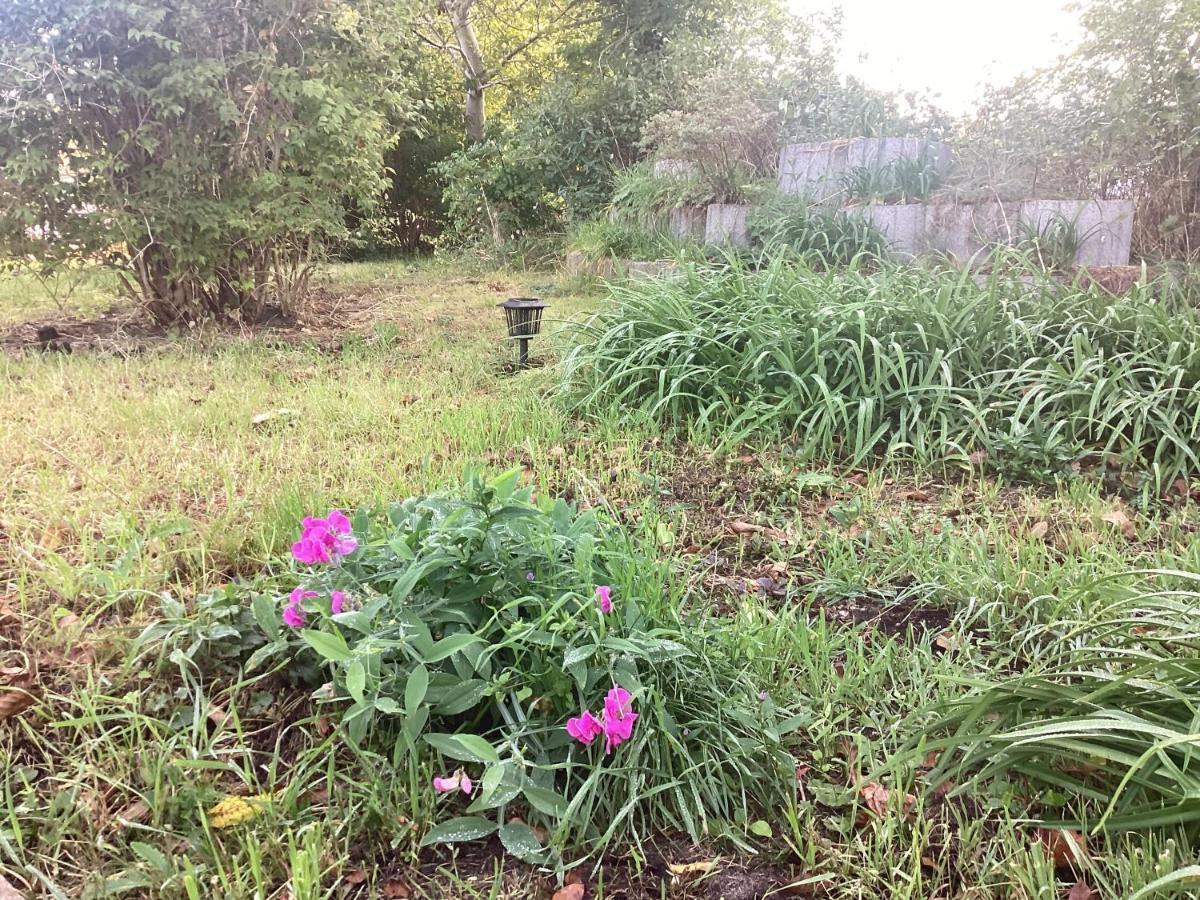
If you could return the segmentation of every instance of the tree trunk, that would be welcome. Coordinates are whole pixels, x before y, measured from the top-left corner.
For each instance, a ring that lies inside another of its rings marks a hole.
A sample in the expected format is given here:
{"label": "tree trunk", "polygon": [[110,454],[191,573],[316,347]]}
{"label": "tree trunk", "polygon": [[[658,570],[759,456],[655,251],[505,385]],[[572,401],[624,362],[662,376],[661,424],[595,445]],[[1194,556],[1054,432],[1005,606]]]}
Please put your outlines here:
{"label": "tree trunk", "polygon": [[486,128],[485,94],[490,75],[484,63],[482,52],[470,15],[476,0],[441,0],[440,8],[449,17],[461,55],[461,62],[467,85],[465,112],[465,130],[468,141],[476,142],[484,139]]}

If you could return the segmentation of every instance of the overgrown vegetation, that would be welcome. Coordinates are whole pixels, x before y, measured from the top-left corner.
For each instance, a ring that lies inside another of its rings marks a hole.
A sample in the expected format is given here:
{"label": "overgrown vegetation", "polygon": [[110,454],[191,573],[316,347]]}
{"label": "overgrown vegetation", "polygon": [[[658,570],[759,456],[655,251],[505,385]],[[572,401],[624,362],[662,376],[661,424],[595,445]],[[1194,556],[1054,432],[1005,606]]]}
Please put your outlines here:
{"label": "overgrown vegetation", "polygon": [[1054,454],[1066,462],[1097,452],[1143,471],[1160,493],[1176,479],[1193,477],[1200,468],[1195,449],[1200,441],[1200,324],[1193,309],[1166,310],[1148,291],[1115,302],[1107,295],[1046,282],[1024,290],[1000,276],[980,287],[968,276],[948,277],[914,268],[822,272],[775,258],[757,271],[736,263],[725,269],[691,269],[686,278],[614,289],[615,304],[586,323],[565,361],[564,398],[570,409],[595,417],[619,414],[721,440],[727,447],[752,438],[787,440],[806,457],[837,458],[857,466],[878,453],[932,463],[969,460],[981,452],[1009,466],[1017,453]]}

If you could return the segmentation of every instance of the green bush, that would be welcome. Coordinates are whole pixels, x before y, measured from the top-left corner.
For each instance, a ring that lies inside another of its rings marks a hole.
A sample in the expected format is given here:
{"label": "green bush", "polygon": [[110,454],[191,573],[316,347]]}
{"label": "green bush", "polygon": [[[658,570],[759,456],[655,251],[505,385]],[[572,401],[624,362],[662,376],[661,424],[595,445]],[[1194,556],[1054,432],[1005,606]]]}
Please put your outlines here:
{"label": "green bush", "polygon": [[638,260],[651,260],[676,256],[677,244],[668,234],[661,230],[604,219],[585,223],[573,229],[568,242],[570,248],[580,252],[590,259],[608,258]]}
{"label": "green bush", "polygon": [[806,454],[858,463],[876,452],[929,462],[968,461],[977,450],[1014,465],[1013,448],[1029,448],[1032,467],[1060,462],[1064,449],[1108,453],[1147,472],[1148,484],[1160,489],[1200,471],[1200,320],[1195,310],[1167,311],[1148,289],[1118,300],[1102,293],[1049,281],[1028,286],[995,277],[981,288],[968,273],[951,276],[912,267],[823,272],[776,258],[757,271],[737,261],[721,269],[692,268],[684,278],[614,287],[614,302],[586,323],[566,356],[561,399],[572,411],[588,416],[644,420],[733,443],[752,438],[790,441]]}
{"label": "green bush", "polygon": [[[219,621],[160,629],[151,636],[177,646],[224,629],[247,663],[298,666],[303,677],[315,661],[333,687],[324,701],[337,710],[351,745],[404,766],[412,759],[441,760],[435,774],[464,770],[478,788],[460,811],[429,831],[425,843],[475,839],[496,833],[511,853],[529,861],[553,862],[567,849],[588,849],[652,830],[684,830],[696,840],[719,835],[742,840],[766,808],[792,808],[793,760],[784,747],[785,735],[800,724],[760,696],[751,659],[714,639],[728,624],[707,620],[683,621],[669,570],[593,512],[577,512],[561,500],[534,502],[514,471],[489,482],[474,476],[460,492],[411,498],[391,506],[383,523],[359,512],[352,522],[359,547],[337,563],[282,577],[275,597],[258,591],[249,605],[263,635],[245,636],[245,616],[222,602],[204,605]],[[564,726],[584,709],[598,710],[614,685],[629,690],[637,719],[629,739],[606,754],[603,737],[588,747],[572,739]],[[598,585],[612,586],[613,611],[605,615],[595,595]],[[345,592],[347,606],[332,612],[333,591]],[[308,593],[293,601],[286,592],[298,583]],[[533,832],[538,825],[548,829],[544,844]]]}

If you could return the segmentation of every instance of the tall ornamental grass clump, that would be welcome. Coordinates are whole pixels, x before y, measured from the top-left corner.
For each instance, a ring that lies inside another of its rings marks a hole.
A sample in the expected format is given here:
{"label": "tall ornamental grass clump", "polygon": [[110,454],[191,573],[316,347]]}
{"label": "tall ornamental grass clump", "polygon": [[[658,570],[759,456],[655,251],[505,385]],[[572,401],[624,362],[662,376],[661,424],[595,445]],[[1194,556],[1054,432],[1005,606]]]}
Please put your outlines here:
{"label": "tall ornamental grass clump", "polygon": [[1089,452],[1105,452],[1146,471],[1159,489],[1200,470],[1200,322],[1194,309],[1167,309],[1146,290],[1121,299],[1047,280],[1026,286],[997,275],[980,287],[965,273],[956,277],[911,267],[823,272],[777,258],[754,270],[734,260],[722,268],[690,268],[679,278],[614,286],[611,303],[580,327],[565,358],[561,400],[580,416],[649,421],[688,434],[719,435],[727,445],[752,439],[787,441],[812,456],[835,457],[856,464],[874,453],[899,455],[927,463],[965,459],[984,450],[995,465],[1054,469]]}
{"label": "tall ornamental grass clump", "polygon": [[1200,634],[1196,613],[1200,603],[1200,575],[1161,571],[1164,586],[1156,590],[1128,590],[1112,579],[1086,587],[1088,612],[1063,615],[1061,605],[1049,597],[1034,605],[1055,604],[1049,624],[1032,627],[1019,644],[1024,659],[1017,674],[980,685],[943,709],[943,718],[929,728],[930,734],[945,735],[914,750],[920,758],[930,750],[941,751],[938,769],[928,779],[934,785],[948,777],[965,791],[987,780],[1018,786],[1008,795],[1029,800],[1042,791],[1066,795],[1072,802],[1067,824],[1118,831],[1180,826],[1194,836],[1200,832]]}

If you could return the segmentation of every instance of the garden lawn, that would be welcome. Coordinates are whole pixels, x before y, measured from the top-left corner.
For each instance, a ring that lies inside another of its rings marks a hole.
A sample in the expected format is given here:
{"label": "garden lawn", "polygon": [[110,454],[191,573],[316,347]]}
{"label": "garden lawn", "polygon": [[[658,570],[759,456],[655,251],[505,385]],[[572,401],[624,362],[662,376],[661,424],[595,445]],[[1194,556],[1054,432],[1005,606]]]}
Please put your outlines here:
{"label": "garden lawn", "polygon": [[[454,802],[434,797],[430,764],[353,751],[326,717],[280,672],[214,681],[196,675],[184,639],[173,659],[143,654],[136,638],[162,614],[164,593],[190,607],[205,590],[257,573],[288,550],[303,515],[384,502],[459,484],[466,465],[482,465],[492,474],[519,467],[534,490],[609,513],[674,568],[665,583],[631,584],[679,610],[722,625],[709,636],[711,659],[745,659],[765,698],[803,720],[794,742],[797,800],[785,808],[762,809],[698,845],[670,826],[649,772],[644,812],[616,837],[602,863],[593,855],[571,871],[592,897],[645,896],[1014,897],[1054,897],[1080,883],[1101,896],[1126,896],[1196,859],[1185,835],[1090,837],[1076,865],[1057,866],[1032,827],[1008,814],[1016,787],[1000,784],[948,798],[945,788],[905,798],[908,773],[887,761],[934,720],[928,703],[961,695],[966,683],[1029,665],[1021,640],[1056,616],[1087,613],[1128,578],[1089,588],[1098,578],[1137,569],[1200,570],[1199,514],[1191,504],[1139,509],[1083,477],[1051,488],[1006,484],[968,468],[925,472],[888,465],[832,470],[773,445],[722,451],[600,422],[574,424],[547,398],[553,367],[510,376],[500,369],[511,353],[495,303],[509,296],[545,296],[548,327],[605,303],[602,292],[577,290],[546,273],[467,272],[444,264],[336,266],[323,287],[367,310],[345,333],[177,337],[135,354],[33,354],[0,362],[0,677],[34,688],[36,703],[0,721],[0,872],[26,896],[306,897],[549,897],[560,885],[553,871],[538,873],[504,855],[495,843],[422,848],[421,839]],[[7,322],[56,314],[28,285],[0,315]],[[1070,800],[1047,790],[1029,803],[1067,813]],[[229,794],[245,798],[216,814],[211,807]]]}

